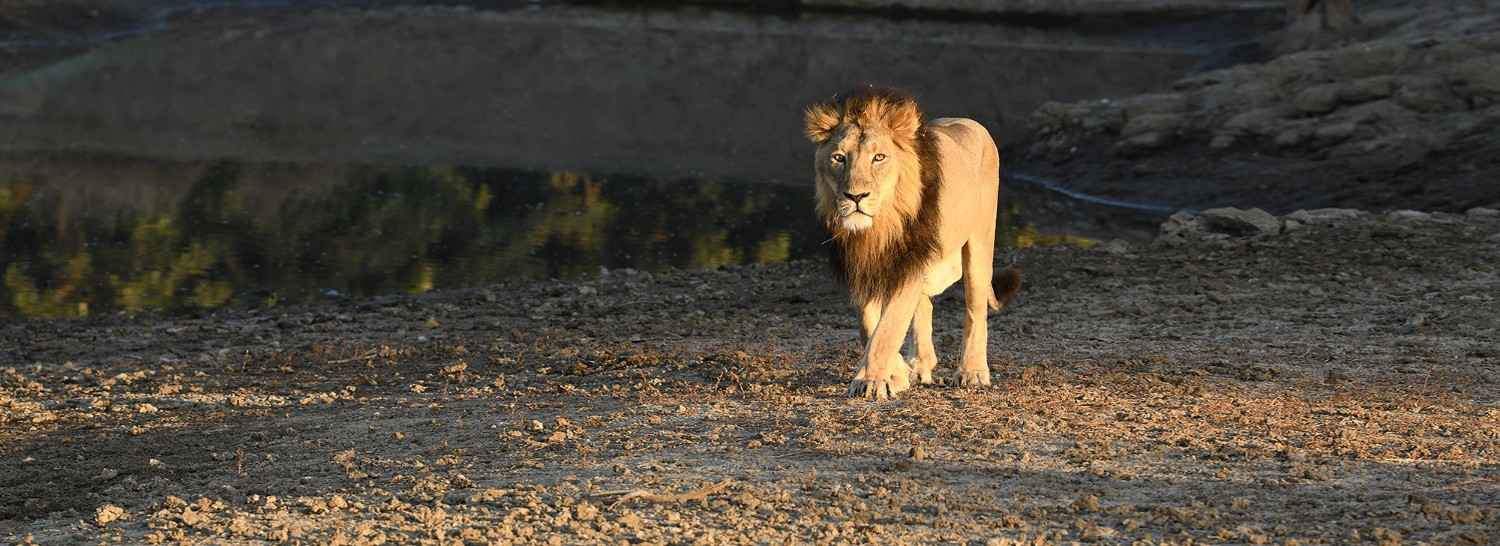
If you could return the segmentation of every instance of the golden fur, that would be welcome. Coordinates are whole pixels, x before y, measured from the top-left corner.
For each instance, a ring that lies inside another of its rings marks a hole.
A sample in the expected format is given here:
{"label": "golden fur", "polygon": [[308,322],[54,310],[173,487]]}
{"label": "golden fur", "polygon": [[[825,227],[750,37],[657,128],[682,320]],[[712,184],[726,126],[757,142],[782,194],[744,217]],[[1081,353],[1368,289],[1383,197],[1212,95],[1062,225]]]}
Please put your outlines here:
{"label": "golden fur", "polygon": [[[804,134],[817,146],[814,159],[816,210],[833,237],[832,266],[863,313],[862,333],[868,342],[859,372],[850,387],[850,392],[883,399],[909,387],[911,378],[928,383],[937,360],[931,345],[931,298],[958,279],[962,268],[969,311],[961,384],[989,385],[985,351],[986,327],[983,317],[988,309],[998,309],[1020,288],[1019,272],[1010,268],[990,283],[998,193],[998,151],[984,128],[971,120],[943,119],[926,122],[915,99],[900,91],[871,87],[862,87],[808,107],[804,114]],[[915,370],[899,357],[899,349],[915,316],[917,323]]]}

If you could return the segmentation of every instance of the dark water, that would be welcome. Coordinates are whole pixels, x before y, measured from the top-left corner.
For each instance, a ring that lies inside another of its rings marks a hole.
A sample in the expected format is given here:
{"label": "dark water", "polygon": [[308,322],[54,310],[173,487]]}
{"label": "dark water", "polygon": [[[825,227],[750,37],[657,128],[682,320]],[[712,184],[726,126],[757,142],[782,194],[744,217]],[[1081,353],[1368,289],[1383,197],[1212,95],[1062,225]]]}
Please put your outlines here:
{"label": "dark water", "polygon": [[[349,9],[270,8],[289,3],[228,2],[234,9],[185,11],[99,43],[78,54],[0,77],[0,317],[80,317],[123,312],[182,312],[483,285],[509,279],[588,276],[607,268],[702,268],[823,256],[825,235],[812,219],[806,177],[809,146],[800,136],[800,108],[853,82],[874,81],[912,88],[932,114],[973,116],[1005,140],[1042,101],[1131,94],[1158,88],[1204,58],[1203,48],[1153,43],[1147,33],[1119,36],[998,25],[813,15],[784,18],[700,10],[616,11],[571,7],[482,10],[448,7]],[[1004,184],[1002,231],[1007,248],[1146,236],[1161,213],[1095,202],[1043,188],[1053,182],[1014,177]]]}
{"label": "dark water", "polygon": [[434,167],[311,166],[220,162],[191,163],[93,159],[93,173],[159,174],[158,183],[100,191],[100,180],[78,181],[91,173],[74,171],[68,180],[33,179],[0,184],[0,267],[4,272],[4,311],[29,316],[80,316],[108,311],[181,310],[236,304],[265,305],[336,295],[360,296],[487,284],[514,278],[576,277],[598,273],[601,267],[653,269],[783,261],[816,247],[803,194],[785,189],[701,180],[675,181],[561,172],[539,173],[488,168]]}

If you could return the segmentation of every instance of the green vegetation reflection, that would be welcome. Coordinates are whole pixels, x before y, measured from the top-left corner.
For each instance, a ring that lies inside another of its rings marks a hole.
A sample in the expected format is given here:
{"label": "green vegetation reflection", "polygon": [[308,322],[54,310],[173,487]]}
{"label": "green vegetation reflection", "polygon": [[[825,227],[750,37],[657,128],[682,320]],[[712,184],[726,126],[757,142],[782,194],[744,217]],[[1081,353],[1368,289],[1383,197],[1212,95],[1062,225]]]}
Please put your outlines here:
{"label": "green vegetation reflection", "polygon": [[[206,166],[176,202],[79,212],[88,191],[49,187],[46,181],[18,180],[0,183],[0,269],[5,272],[0,313],[42,318],[81,317],[103,312],[188,311],[232,304],[263,305],[306,300],[336,293],[357,296],[487,284],[514,278],[571,277],[595,274],[602,268],[702,268],[733,264],[778,262],[817,251],[807,193],[795,188],[726,184],[714,181],[667,181],[630,177],[600,177],[569,172],[537,173],[493,169],[344,167],[336,169],[338,181],[303,184],[266,184],[264,171],[247,184],[245,170],[267,167],[220,161]],[[268,170],[294,181],[307,182],[297,167],[279,166]],[[295,186],[277,196],[275,187]]]}

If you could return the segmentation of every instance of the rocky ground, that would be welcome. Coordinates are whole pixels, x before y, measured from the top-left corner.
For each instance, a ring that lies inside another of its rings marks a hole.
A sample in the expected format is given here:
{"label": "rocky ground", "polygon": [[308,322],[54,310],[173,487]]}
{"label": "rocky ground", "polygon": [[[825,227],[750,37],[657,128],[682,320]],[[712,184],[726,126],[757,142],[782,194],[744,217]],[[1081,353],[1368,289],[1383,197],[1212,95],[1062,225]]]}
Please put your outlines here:
{"label": "rocky ground", "polygon": [[1034,138],[1021,147],[1017,169],[1051,177],[1079,190],[1182,207],[1207,207],[1231,204],[1260,206],[1276,212],[1333,206],[1461,211],[1500,204],[1500,49],[1500,10],[1481,11],[1473,2],[1370,2],[1362,26],[1345,33],[1319,36],[1289,35],[1267,42],[1267,48],[1309,48],[1259,64],[1248,64],[1191,75],[1158,94],[1043,106],[1033,118]]}
{"label": "rocky ground", "polygon": [[[818,262],[657,274],[615,271],[589,282],[543,282],[261,311],[226,311],[200,316],[19,322],[0,326],[0,542],[305,543],[331,544],[932,542],[982,544],[1070,542],[1484,544],[1500,540],[1500,215],[1484,208],[1465,215],[1311,210],[1280,218],[1249,209],[1174,216],[1156,244],[1030,249],[1013,255],[1029,279],[1018,302],[991,319],[994,388],[919,387],[890,402],[851,401],[843,393],[858,353],[855,316]],[[951,372],[961,326],[958,294],[939,297],[937,328],[942,371]]]}

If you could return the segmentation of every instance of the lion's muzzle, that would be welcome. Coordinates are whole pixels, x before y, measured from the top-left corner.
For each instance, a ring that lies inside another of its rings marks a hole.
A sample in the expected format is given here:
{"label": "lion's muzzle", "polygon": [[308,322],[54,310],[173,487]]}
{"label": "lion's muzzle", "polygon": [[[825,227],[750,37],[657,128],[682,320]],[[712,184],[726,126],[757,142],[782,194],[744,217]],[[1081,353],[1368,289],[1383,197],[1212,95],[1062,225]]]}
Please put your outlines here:
{"label": "lion's muzzle", "polygon": [[859,231],[868,228],[873,225],[873,219],[877,210],[878,200],[868,193],[860,194],[853,194],[845,193],[845,198],[840,199],[837,205],[842,227],[849,231]]}

